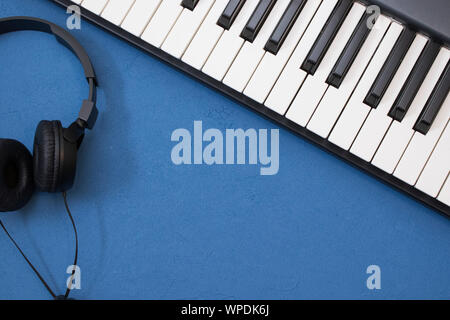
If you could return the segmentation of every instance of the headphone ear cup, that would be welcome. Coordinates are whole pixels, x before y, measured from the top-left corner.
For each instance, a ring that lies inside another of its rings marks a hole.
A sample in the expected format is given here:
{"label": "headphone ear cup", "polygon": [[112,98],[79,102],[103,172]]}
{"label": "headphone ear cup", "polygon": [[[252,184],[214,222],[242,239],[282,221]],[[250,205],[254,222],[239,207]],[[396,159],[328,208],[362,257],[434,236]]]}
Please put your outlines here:
{"label": "headphone ear cup", "polygon": [[32,156],[26,147],[21,143],[19,141],[7,139],[0,139],[0,212],[16,211],[24,207],[30,200],[34,190]]}
{"label": "headphone ear cup", "polygon": [[58,121],[41,121],[38,125],[36,130],[34,143],[33,158],[34,180],[36,186],[40,191],[47,192],[56,192],[58,186],[60,163],[60,140],[62,133],[62,124]]}

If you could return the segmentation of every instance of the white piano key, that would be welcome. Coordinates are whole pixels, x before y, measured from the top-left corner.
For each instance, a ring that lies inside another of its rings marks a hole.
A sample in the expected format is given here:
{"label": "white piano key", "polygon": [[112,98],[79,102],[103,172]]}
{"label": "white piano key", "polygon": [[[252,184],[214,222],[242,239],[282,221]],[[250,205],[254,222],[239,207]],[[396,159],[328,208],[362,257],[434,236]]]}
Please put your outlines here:
{"label": "white piano key", "polygon": [[240,38],[239,36],[229,32],[225,31],[222,35],[219,41],[206,62],[202,69],[204,73],[221,82],[232,62],[244,43],[244,39]]}
{"label": "white piano key", "polygon": [[437,197],[443,185],[449,174],[450,166],[450,122],[448,122],[443,134],[419,178],[418,182],[415,186],[416,188],[433,197]]}
{"label": "white piano key", "polygon": [[352,95],[342,114],[329,137],[329,141],[346,150],[349,149],[371,109],[370,107],[363,102],[367,94],[393,48],[403,29],[401,25],[395,22],[392,22],[389,29],[371,61],[355,91]]}
{"label": "white piano key", "polygon": [[365,11],[365,7],[359,3],[355,3],[349,13],[342,25],[315,74],[307,78],[293,102],[286,115],[288,119],[302,126],[306,126],[323,96],[328,88],[326,80],[332,69],[346,45],[356,27]]}
{"label": "white piano key", "polygon": [[306,126],[311,116],[314,112],[316,108],[329,86],[324,79],[313,77],[315,76],[311,76],[306,79],[301,88],[299,93],[293,102],[286,115],[287,118],[302,126]]}
{"label": "white piano key", "polygon": [[434,122],[428,133],[425,135],[419,132],[415,132],[413,137],[398,165],[393,175],[411,185],[416,183],[419,176],[443,131],[450,117],[450,95],[449,95],[442,106]]}
{"label": "white piano key", "polygon": [[85,0],[81,3],[82,7],[83,7],[88,10],[95,14],[100,15],[103,10],[108,2],[108,0]]}
{"label": "white piano key", "polygon": [[405,148],[409,143],[414,131],[410,128],[404,125],[397,121],[393,121],[376,154],[373,160],[372,159],[372,164],[390,174],[392,174]]}
{"label": "white piano key", "polygon": [[154,46],[159,48],[163,42],[177,20],[181,13],[183,9],[181,5],[181,0],[163,0],[159,7],[147,26],[141,38],[145,41]]}
{"label": "white piano key", "polygon": [[162,0],[136,0],[134,4],[128,13],[121,25],[123,29],[138,37],[140,37],[152,17],[158,8]]}
{"label": "white piano key", "polygon": [[284,115],[288,109],[291,103],[307,75],[300,67],[330,16],[338,0],[330,0],[328,1],[323,1],[318,10],[297,46],[269,94],[265,102],[266,106],[279,114]]}
{"label": "white piano key", "polygon": [[447,205],[450,206],[450,176],[448,176],[446,182],[443,187],[437,199]]}
{"label": "white piano key", "polygon": [[212,8],[203,22],[199,30],[192,40],[182,58],[182,61],[199,70],[202,68],[208,57],[224,31],[225,30],[216,23],[227,5],[229,0],[216,0]]}
{"label": "white piano key", "polygon": [[124,19],[131,7],[134,3],[135,0],[109,0],[109,1],[102,13],[101,16],[102,17],[107,20],[116,25],[120,25]]}
{"label": "white piano key", "polygon": [[240,37],[240,34],[259,1],[257,0],[247,0],[243,6],[239,14],[236,18],[230,30],[225,30],[220,39],[207,60],[202,70],[206,74],[222,82],[222,80],[241,48],[244,42],[244,39]]}
{"label": "white piano key", "polygon": [[392,122],[392,118],[387,115],[389,111],[412,70],[422,51],[428,40],[421,35],[417,35],[390,84],[378,107],[370,111],[369,115],[357,136],[350,150],[350,152],[356,155],[367,162],[371,161],[384,136]]}
{"label": "white piano key", "polygon": [[449,51],[443,47],[434,62],[404,118],[401,122],[395,121],[392,124],[374,157],[372,164],[385,171],[392,174],[396,167],[401,157],[408,145],[414,133],[413,127],[426,103],[446,66],[449,58]]}
{"label": "white piano key", "polygon": [[390,24],[390,19],[385,16],[381,15],[378,19],[374,27],[370,32],[360,51],[356,57],[348,73],[339,87],[330,86],[325,95],[318,106],[307,127],[311,131],[324,138],[327,138],[338,118],[359,81],[382,39]]}
{"label": "white piano key", "polygon": [[275,56],[271,52],[266,52],[263,58],[252,77],[243,93],[259,103],[264,102],[295,48],[302,37],[306,29],[321,3],[321,0],[311,0],[306,3],[281,48]]}
{"label": "white piano key", "polygon": [[204,19],[214,3],[214,0],[202,0],[197,5],[194,10],[184,9],[174,26],[168,35],[161,48],[163,50],[177,58],[181,58],[184,52],[196,33]]}
{"label": "white piano key", "polygon": [[273,31],[281,18],[285,10],[289,3],[289,1],[277,1],[274,6],[253,43],[246,41],[231,66],[223,80],[224,84],[240,92],[242,92],[259,64],[265,53],[264,47]]}

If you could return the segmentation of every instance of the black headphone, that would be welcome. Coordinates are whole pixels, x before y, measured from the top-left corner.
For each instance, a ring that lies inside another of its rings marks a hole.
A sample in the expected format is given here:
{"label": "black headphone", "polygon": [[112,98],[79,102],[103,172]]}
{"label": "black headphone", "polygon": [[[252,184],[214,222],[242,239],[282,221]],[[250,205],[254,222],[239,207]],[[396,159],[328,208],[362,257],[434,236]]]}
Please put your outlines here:
{"label": "black headphone", "polygon": [[6,139],[0,139],[0,212],[16,211],[24,207],[30,200],[36,186],[40,191],[53,193],[58,192],[65,192],[72,188],[75,179],[77,158],[77,152],[82,142],[86,129],[93,129],[98,116],[98,111],[96,105],[96,96],[97,82],[93,66],[85,50],[73,36],[60,27],[50,22],[36,18],[26,17],[12,17],[0,19],[0,34],[18,31],[31,30],[53,34],[59,42],[68,48],[77,56],[83,67],[85,75],[89,85],[89,98],[83,101],[78,117],[68,128],[63,128],[60,121],[41,121],[38,125],[35,134],[33,156],[22,143],[16,140]]}

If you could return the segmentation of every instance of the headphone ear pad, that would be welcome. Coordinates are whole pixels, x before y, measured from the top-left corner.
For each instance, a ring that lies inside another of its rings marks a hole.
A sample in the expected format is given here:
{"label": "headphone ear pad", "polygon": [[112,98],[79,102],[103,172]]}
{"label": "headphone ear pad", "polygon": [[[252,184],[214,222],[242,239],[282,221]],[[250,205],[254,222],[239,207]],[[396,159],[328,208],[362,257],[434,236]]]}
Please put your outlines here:
{"label": "headphone ear pad", "polygon": [[33,193],[34,189],[32,166],[32,156],[26,147],[21,143],[19,141],[7,139],[0,139],[0,212],[16,211],[24,207],[29,201]]}
{"label": "headphone ear pad", "polygon": [[38,125],[36,130],[34,143],[33,158],[34,180],[36,186],[40,191],[47,192],[56,192],[58,186],[60,162],[60,138],[62,134],[62,124],[58,121],[41,121]]}

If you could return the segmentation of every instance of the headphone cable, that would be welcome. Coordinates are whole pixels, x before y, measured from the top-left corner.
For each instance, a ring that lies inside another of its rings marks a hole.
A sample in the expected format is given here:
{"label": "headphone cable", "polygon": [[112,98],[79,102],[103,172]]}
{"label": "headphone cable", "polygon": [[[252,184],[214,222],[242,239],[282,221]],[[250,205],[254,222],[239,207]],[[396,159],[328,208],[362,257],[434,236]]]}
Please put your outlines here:
{"label": "headphone cable", "polygon": [[28,264],[32,269],[43,284],[52,296],[54,298],[56,298],[56,296],[49,286],[37,270],[26,256],[19,246],[12,237],[9,233],[1,220],[0,221],[0,226],[2,227],[6,234],[21,254]]}
{"label": "headphone cable", "polygon": [[72,274],[70,278],[69,285],[67,285],[67,288],[63,299],[67,299],[70,293],[73,279],[74,275],[75,275],[78,257],[78,235],[76,226],[67,201],[67,193],[63,191],[62,195],[63,195],[64,202],[68,216],[71,221],[74,230],[75,240],[75,253],[73,266],[74,268],[72,272]]}
{"label": "headphone cable", "polygon": [[[70,293],[70,289],[73,279],[75,272],[75,268],[77,264],[78,254],[78,236],[76,226],[68,205],[66,192],[63,192],[63,197],[66,210],[68,215],[70,219],[74,230],[75,236],[75,254],[73,266],[74,266],[71,277],[64,296],[63,295],[64,300],[68,299]],[[1,219],[0,220],[0,225],[8,237],[20,253],[31,268],[35,273],[47,290],[54,299],[60,298],[52,291],[50,287],[38,271],[24,253],[20,247],[13,238],[7,230]]]}

